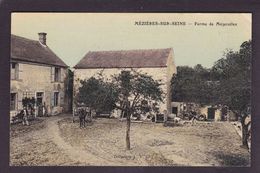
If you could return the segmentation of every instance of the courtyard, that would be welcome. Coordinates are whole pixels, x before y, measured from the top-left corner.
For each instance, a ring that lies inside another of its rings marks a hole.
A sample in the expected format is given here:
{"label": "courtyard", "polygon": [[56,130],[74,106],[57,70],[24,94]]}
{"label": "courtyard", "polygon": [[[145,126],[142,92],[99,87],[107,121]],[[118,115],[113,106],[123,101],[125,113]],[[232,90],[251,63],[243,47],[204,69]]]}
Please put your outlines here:
{"label": "courtyard", "polygon": [[99,118],[93,120],[93,123],[89,124],[84,128],[79,128],[79,123],[72,123],[72,116],[68,114],[62,115],[43,118],[38,118],[31,122],[31,126],[22,126],[22,124],[11,125],[10,134],[10,166],[32,166],[36,165],[41,166],[100,166],[250,166],[250,154],[247,149],[241,147],[241,139],[230,122],[198,122],[192,125],[188,124],[172,127],[165,127],[160,123],[154,123],[150,122],[144,123],[131,123],[131,130],[130,134],[131,144],[131,150],[126,150],[125,138],[126,122],[115,119]]}

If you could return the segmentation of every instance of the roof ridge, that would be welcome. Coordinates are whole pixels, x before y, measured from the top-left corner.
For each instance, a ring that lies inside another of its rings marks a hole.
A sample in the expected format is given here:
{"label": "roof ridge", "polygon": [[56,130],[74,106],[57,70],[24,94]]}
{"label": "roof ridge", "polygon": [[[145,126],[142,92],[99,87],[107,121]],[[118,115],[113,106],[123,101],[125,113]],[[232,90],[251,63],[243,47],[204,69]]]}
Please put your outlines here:
{"label": "roof ridge", "polygon": [[30,39],[25,37],[13,34],[11,34],[11,36],[18,37],[22,39],[29,40],[27,41],[32,41],[39,42],[39,40]]}
{"label": "roof ridge", "polygon": [[29,61],[38,63],[54,65],[57,66],[68,67],[62,59],[54,53],[54,51],[49,47],[41,44],[40,41],[30,39],[12,34],[11,35],[11,60],[13,55],[14,56],[18,59],[22,61]]}
{"label": "roof ridge", "polygon": [[114,50],[101,50],[93,51],[89,51],[89,53],[92,52],[90,53],[103,52],[119,52],[134,51],[144,51],[159,50],[163,50],[174,49],[170,47],[168,48],[158,48],[144,49],[128,49]]}
{"label": "roof ridge", "polygon": [[158,67],[167,66],[167,59],[169,56],[171,51],[173,51],[173,48],[159,48],[155,49],[150,49],[120,50],[98,51],[91,51],[87,52],[85,56],[73,67],[76,68],[98,68],[109,67],[113,68],[120,67]]}

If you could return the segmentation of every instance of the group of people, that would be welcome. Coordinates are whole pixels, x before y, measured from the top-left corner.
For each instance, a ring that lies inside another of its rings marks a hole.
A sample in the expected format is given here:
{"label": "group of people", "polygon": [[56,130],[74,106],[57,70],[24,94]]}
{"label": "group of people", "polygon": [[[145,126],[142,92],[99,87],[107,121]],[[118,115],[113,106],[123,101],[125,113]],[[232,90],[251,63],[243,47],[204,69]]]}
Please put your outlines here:
{"label": "group of people", "polygon": [[29,121],[30,117],[35,117],[36,115],[36,110],[39,117],[40,116],[47,116],[48,114],[47,107],[46,109],[45,102],[43,105],[39,105],[35,111],[35,108],[29,105],[28,107],[28,105],[23,107],[23,109],[14,117],[13,117],[12,121],[14,122],[18,120],[18,121],[22,120],[22,124],[25,125],[29,126],[30,125]]}
{"label": "group of people", "polygon": [[23,107],[23,108],[18,115],[18,119],[19,117],[22,121],[22,124],[25,125],[29,126],[30,125],[29,122],[29,112],[27,108],[28,107]]}

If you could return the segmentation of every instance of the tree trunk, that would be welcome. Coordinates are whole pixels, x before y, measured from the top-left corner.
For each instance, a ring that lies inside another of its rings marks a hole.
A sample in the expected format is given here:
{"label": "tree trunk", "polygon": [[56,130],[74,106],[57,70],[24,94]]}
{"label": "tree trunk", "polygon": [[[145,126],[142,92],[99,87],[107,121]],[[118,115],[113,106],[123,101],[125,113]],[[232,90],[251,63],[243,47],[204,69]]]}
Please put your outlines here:
{"label": "tree trunk", "polygon": [[126,116],[127,120],[126,137],[126,149],[129,150],[130,150],[130,122],[131,124],[130,119],[131,114],[130,111],[130,103],[128,99],[129,95],[130,87],[129,88],[130,84],[130,72],[128,71],[122,71],[121,74],[121,79],[123,91],[123,95],[124,99],[123,100],[123,104],[125,104]]}
{"label": "tree trunk", "polygon": [[247,125],[245,124],[245,120],[247,116],[242,116],[241,119],[242,133],[242,146],[244,146],[248,148],[247,140],[248,136],[247,131]]}
{"label": "tree trunk", "polygon": [[130,115],[131,114],[127,113],[127,121],[126,136],[126,149],[129,150],[130,150],[130,124],[131,122]]}

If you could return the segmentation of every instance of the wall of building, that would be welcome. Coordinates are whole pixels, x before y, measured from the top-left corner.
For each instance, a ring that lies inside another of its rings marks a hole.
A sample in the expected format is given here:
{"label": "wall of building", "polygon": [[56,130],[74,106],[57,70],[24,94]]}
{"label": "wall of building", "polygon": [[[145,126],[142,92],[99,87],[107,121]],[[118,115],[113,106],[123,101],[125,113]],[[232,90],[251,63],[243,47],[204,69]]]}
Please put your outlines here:
{"label": "wall of building", "polygon": [[[170,98],[169,93],[170,95],[170,92],[168,84],[169,84],[168,80],[170,72],[167,72],[168,69],[165,67],[163,68],[137,68],[133,70],[136,70],[142,73],[147,73],[147,74],[152,76],[154,80],[162,80],[160,81],[164,84],[161,87],[166,96],[163,103],[160,106],[160,112],[162,112],[171,106],[166,104],[172,102],[168,100],[166,100]],[[98,73],[102,72],[105,77],[107,78],[111,78],[112,75],[118,74],[123,70],[132,70],[129,68],[107,68],[103,69],[75,69],[74,74],[74,97],[78,91],[78,89],[80,86],[80,80],[83,80],[88,79],[93,76],[97,76]],[[172,110],[167,110],[170,111]]]}
{"label": "wall of building", "polygon": [[173,107],[177,108],[177,115],[175,116],[180,117],[181,115],[183,114],[181,114],[183,110],[183,105],[182,107],[183,103],[181,102],[171,102],[171,108],[175,108]]}
{"label": "wall of building", "polygon": [[[11,80],[11,93],[17,93],[17,103],[15,111],[11,111],[11,116],[15,114],[15,112],[22,109],[22,99],[27,96],[30,97],[34,96],[36,99],[36,92],[43,92],[43,101],[46,105],[49,113],[53,114],[57,114],[62,112],[67,106],[64,100],[65,90],[64,83],[64,79],[67,73],[67,68],[61,68],[61,78],[60,82],[53,82],[52,77],[52,66],[42,65],[30,63],[17,62],[19,67],[19,72],[18,79]],[[53,98],[54,92],[59,92],[59,105],[54,107],[53,104]]]}
{"label": "wall of building", "polygon": [[[199,111],[200,109],[200,114],[202,114],[206,115],[207,120],[208,118],[208,108],[211,108],[211,106],[202,106],[204,107],[200,107]],[[217,121],[221,121],[221,119],[222,113],[220,109],[215,109],[215,116],[214,120]]]}
{"label": "wall of building", "polygon": [[[198,110],[197,111],[195,111],[201,115],[205,115],[208,120],[208,109],[212,107],[210,106],[199,106],[199,105],[194,103],[194,110]],[[181,102],[172,102],[171,105],[171,107],[177,107],[178,111],[178,112],[177,116],[181,116],[181,115],[184,110],[183,110],[185,105],[187,108],[187,103]],[[214,121],[221,121],[222,113],[221,109],[217,109],[217,107],[215,110]]]}
{"label": "wall of building", "polygon": [[229,110],[227,115],[227,119],[230,121],[237,121],[238,119],[235,113],[230,110]]}

